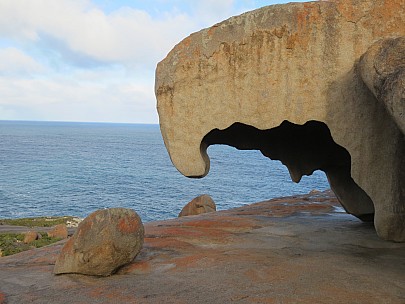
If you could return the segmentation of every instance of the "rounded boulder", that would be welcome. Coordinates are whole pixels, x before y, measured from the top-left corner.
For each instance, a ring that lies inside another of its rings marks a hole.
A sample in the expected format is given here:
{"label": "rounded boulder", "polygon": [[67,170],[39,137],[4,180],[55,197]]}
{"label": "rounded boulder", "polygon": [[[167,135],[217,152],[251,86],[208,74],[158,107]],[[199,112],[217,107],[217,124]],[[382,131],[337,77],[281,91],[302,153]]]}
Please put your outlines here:
{"label": "rounded boulder", "polygon": [[23,242],[26,244],[29,244],[36,240],[38,240],[40,238],[40,234],[38,232],[34,231],[29,231],[25,233]]}
{"label": "rounded boulder", "polygon": [[108,276],[114,273],[121,267],[131,262],[141,250],[144,238],[144,228],[141,220],[137,213],[132,209],[118,208],[113,208],[95,211],[82,221],[74,234],[63,247],[60,254],[57,259],[54,269],[54,274],[73,273],[101,276]]}
{"label": "rounded boulder", "polygon": [[184,206],[179,215],[179,217],[202,214],[203,213],[214,212],[216,211],[216,207],[215,203],[212,198],[208,195],[206,193],[195,198]]}
{"label": "rounded boulder", "polygon": [[48,237],[50,237],[62,239],[66,239],[68,236],[68,230],[66,225],[64,224],[59,224],[55,226],[47,233]]}

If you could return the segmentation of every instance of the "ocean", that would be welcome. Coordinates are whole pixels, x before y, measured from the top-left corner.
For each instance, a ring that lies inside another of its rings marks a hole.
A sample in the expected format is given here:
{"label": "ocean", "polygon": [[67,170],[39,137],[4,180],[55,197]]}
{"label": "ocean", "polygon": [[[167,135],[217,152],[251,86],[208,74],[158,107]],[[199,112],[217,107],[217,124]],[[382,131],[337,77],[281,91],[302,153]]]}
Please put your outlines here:
{"label": "ocean", "polygon": [[114,207],[133,208],[145,222],[176,217],[185,204],[200,194],[208,194],[215,200],[218,211],[282,196],[307,193],[314,189],[324,190],[329,188],[325,174],[319,170],[309,177],[304,176],[299,184],[293,183],[290,179],[287,168],[278,161],[273,161],[265,157],[258,151],[240,151],[229,146],[217,145],[207,148],[211,161],[211,168],[208,175],[201,179],[189,179],[180,174],[172,164],[163,142],[158,125],[93,123],[45,122],[0,121],[0,218],[8,218],[69,215],[83,217],[98,209]]}

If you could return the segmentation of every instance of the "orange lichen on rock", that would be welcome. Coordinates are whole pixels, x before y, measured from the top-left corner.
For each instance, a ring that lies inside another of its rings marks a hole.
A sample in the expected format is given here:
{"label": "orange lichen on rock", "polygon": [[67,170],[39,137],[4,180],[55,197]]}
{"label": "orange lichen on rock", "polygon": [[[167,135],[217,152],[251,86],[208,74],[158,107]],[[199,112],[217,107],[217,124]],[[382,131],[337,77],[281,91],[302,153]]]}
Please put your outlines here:
{"label": "orange lichen on rock", "polygon": [[136,221],[132,221],[127,218],[123,218],[119,220],[118,225],[118,230],[122,233],[134,233],[139,230],[139,223]]}

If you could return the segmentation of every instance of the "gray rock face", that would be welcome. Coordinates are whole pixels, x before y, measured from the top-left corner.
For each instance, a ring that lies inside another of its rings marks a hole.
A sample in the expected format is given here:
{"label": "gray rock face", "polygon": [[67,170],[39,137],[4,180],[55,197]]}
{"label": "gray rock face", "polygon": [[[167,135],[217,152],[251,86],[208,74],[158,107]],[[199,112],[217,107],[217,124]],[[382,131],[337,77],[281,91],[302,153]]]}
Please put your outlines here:
{"label": "gray rock face", "polygon": [[206,193],[195,198],[184,206],[179,215],[179,217],[185,216],[202,214],[203,213],[214,212],[216,211],[216,207],[215,203],[212,198],[208,195]]}
{"label": "gray rock face", "polygon": [[63,248],[56,262],[54,269],[54,274],[73,273],[77,273],[89,275],[106,276],[113,274],[117,269],[133,260],[142,248],[144,237],[144,228],[141,219],[134,210],[121,208],[114,208],[110,209],[99,210],[91,214],[80,223],[76,232]]}
{"label": "gray rock face", "polygon": [[[373,65],[358,66],[361,56],[376,42],[383,39],[405,36],[405,5],[403,0],[378,1],[372,0],[332,0],[269,6],[234,17],[191,35],[178,44],[157,67],[155,87],[161,132],[172,162],[181,173],[189,177],[202,177],[209,173],[210,163],[206,148],[212,144],[226,144],[241,149],[258,149],[268,158],[281,160],[287,167],[293,181],[298,182],[303,175],[310,175],[315,170],[324,170],[332,189],[347,212],[365,220],[373,220],[379,236],[387,240],[405,241],[405,157],[405,144],[403,122],[403,72],[403,54],[400,40],[388,40],[381,46],[392,51],[376,56],[364,57],[363,61],[373,63],[374,58],[390,58],[386,61],[378,59],[377,69],[370,74],[363,68],[374,69]],[[384,86],[374,86],[383,80]]]}

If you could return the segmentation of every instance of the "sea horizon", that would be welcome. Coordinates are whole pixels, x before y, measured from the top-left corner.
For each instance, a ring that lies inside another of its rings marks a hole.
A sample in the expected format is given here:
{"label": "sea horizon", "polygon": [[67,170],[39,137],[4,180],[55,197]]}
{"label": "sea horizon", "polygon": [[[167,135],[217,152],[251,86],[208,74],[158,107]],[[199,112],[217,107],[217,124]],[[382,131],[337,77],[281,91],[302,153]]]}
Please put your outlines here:
{"label": "sea horizon", "polygon": [[0,218],[12,218],[46,216],[70,216],[85,217],[95,210],[114,207],[132,208],[139,213],[145,222],[176,217],[184,205],[198,195],[209,194],[214,200],[219,211],[283,196],[305,194],[314,189],[322,191],[330,188],[323,172],[317,171],[310,177],[304,176],[300,183],[296,184],[291,181],[287,169],[278,161],[272,161],[264,157],[258,150],[240,151],[228,146],[220,145],[209,146],[208,153],[211,160],[211,170],[204,179],[189,179],[180,174],[172,164],[161,135],[159,124],[128,123],[1,120],[0,125]]}
{"label": "sea horizon", "polygon": [[0,119],[0,122],[13,122],[20,123],[18,122],[25,123],[23,122],[30,123],[56,123],[67,124],[71,123],[76,124],[108,124],[127,125],[161,125],[157,122],[158,123],[153,123],[133,122],[117,122],[97,121],[74,121],[54,120],[41,120],[11,119]]}

